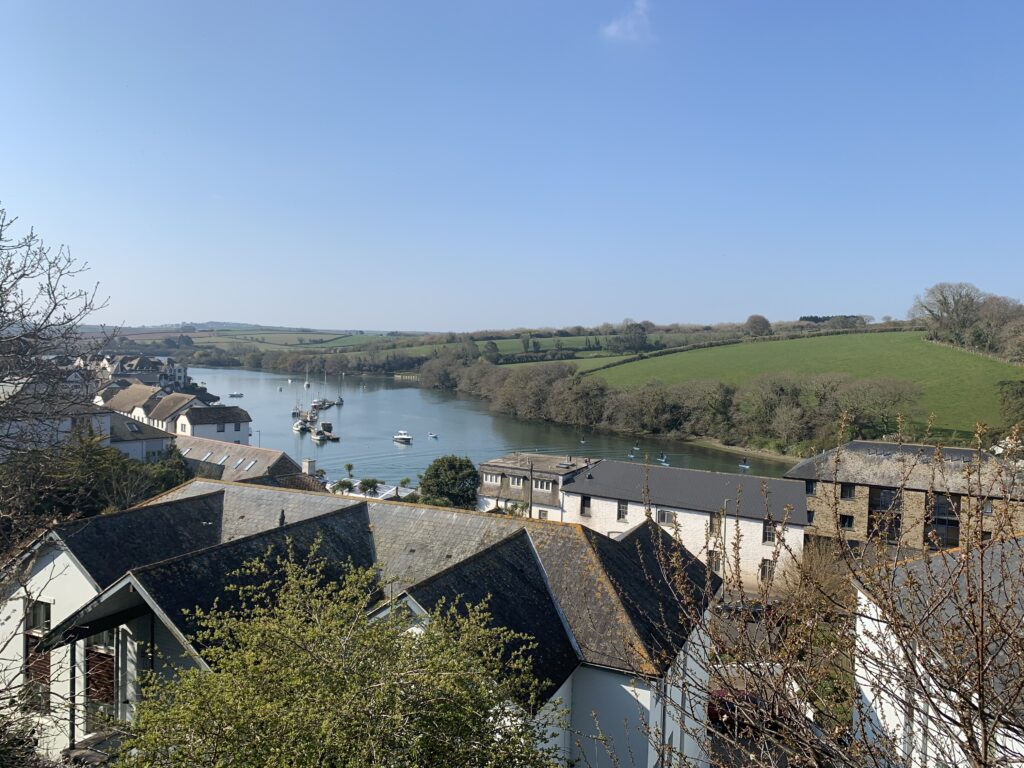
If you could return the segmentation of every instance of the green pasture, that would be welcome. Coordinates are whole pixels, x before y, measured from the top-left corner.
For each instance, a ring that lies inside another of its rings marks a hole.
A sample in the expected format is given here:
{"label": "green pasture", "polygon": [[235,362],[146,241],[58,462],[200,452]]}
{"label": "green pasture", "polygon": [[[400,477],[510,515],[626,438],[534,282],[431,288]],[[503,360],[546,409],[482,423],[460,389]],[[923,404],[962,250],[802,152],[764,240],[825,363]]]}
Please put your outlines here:
{"label": "green pasture", "polygon": [[1024,379],[1024,369],[970,353],[926,342],[920,332],[899,332],[840,335],[791,340],[748,343],[683,352],[646,359],[595,372],[612,386],[622,388],[637,386],[653,380],[668,384],[694,380],[718,380],[739,384],[765,373],[787,372],[796,374],[845,373],[862,378],[886,377],[913,381],[922,388],[920,421],[933,412],[938,428],[971,431],[978,420],[993,425],[1001,423],[997,383],[1009,379]]}

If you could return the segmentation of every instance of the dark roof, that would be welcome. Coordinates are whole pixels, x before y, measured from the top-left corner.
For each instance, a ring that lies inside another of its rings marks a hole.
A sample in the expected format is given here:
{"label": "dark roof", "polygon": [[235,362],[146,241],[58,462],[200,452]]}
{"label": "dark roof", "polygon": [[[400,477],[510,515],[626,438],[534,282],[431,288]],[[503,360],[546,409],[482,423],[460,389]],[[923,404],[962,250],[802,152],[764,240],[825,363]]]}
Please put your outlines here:
{"label": "dark roof", "polygon": [[643,490],[646,471],[650,503],[695,511],[712,512],[724,509],[731,515],[760,520],[766,516],[764,490],[767,494],[768,509],[773,519],[780,521],[786,517],[785,506],[791,506],[788,518],[792,525],[807,525],[805,485],[791,480],[689,469],[645,465],[626,462],[604,460],[563,483],[563,492],[612,499],[619,499],[641,503],[645,500]]}
{"label": "dark roof", "polygon": [[[283,530],[320,531],[333,557],[374,566],[395,593],[404,590],[428,605],[443,595],[462,595],[469,601],[490,593],[496,618],[499,611],[513,630],[530,633],[549,644],[539,661],[547,678],[556,683],[569,662],[568,649],[574,640],[584,662],[644,675],[663,674],[682,647],[690,626],[689,611],[701,612],[720,583],[706,580],[706,568],[654,523],[646,523],[617,541],[582,526],[392,502],[364,502],[333,495],[196,479],[122,515],[138,519],[114,525],[99,517],[105,536],[93,534],[86,549],[87,569],[102,569],[104,587],[126,570],[127,561],[137,574],[151,561],[174,556],[174,562],[145,567],[146,587],[170,616],[184,607],[210,607],[232,565],[279,545]],[[171,519],[186,521],[183,541],[161,543],[161,533]],[[281,508],[287,524],[299,516],[318,517],[306,526],[276,528]],[[203,532],[201,512],[219,512],[222,535],[214,536],[217,520]],[[119,553],[115,563],[99,562],[105,552],[120,549],[132,552]],[[222,545],[247,533],[257,534],[244,542]],[[553,621],[559,611],[565,620],[561,633]],[[122,545],[156,537],[156,544]],[[661,567],[666,563],[683,563],[681,569]],[[181,514],[197,505],[191,517]]]}
{"label": "dark roof", "polygon": [[296,474],[301,472],[301,467],[283,451],[233,443],[207,438],[177,435],[174,442],[191,469],[200,477],[229,481],[247,481],[259,477]]}
{"label": "dark roof", "polygon": [[311,502],[306,494],[284,491],[270,499],[256,499],[241,492],[232,493],[229,501],[223,485],[193,483],[195,494],[179,498],[166,494],[148,504],[125,511],[64,523],[55,527],[53,531],[99,585],[105,587],[133,568],[209,547],[276,527],[284,510],[286,521],[304,519],[353,505],[354,501],[336,497],[322,497],[329,503]]}
{"label": "dark roof", "polygon": [[173,439],[173,435],[150,425],[135,420],[122,414],[113,412],[110,419],[110,442],[127,442],[139,440],[168,439]]}
{"label": "dark roof", "polygon": [[569,629],[551,593],[543,567],[526,531],[521,528],[500,542],[412,586],[408,591],[417,603],[429,611],[435,610],[443,602],[448,606],[475,605],[486,601],[494,626],[526,630],[537,645],[531,656],[534,675],[544,684],[543,693],[547,699],[556,691],[578,665],[580,658],[573,644]]}
{"label": "dark roof", "polygon": [[329,493],[324,483],[315,477],[302,472],[288,474],[274,475],[265,475],[253,478],[239,480],[236,482],[241,482],[275,487],[324,493]]}
{"label": "dark roof", "polygon": [[198,606],[208,609],[216,602],[221,609],[229,610],[236,605],[236,593],[227,587],[243,585],[244,579],[238,573],[249,561],[288,556],[289,547],[300,562],[316,548],[316,555],[324,559],[328,578],[339,578],[346,562],[360,568],[373,567],[373,553],[365,506],[357,505],[319,517],[273,527],[261,533],[134,569],[132,573],[184,636],[191,636],[196,629],[190,613]]}
{"label": "dark roof", "polygon": [[252,422],[251,418],[247,411],[237,406],[225,405],[204,407],[192,407],[182,414],[192,425],[200,425],[245,422]]}
{"label": "dark roof", "polygon": [[851,441],[839,447],[800,462],[786,474],[787,478],[900,488],[915,490],[1002,497],[1005,490],[1010,497],[1020,496],[1024,490],[1021,479],[1011,466],[983,451],[961,448],[947,448],[918,444],[898,444],[875,441]]}

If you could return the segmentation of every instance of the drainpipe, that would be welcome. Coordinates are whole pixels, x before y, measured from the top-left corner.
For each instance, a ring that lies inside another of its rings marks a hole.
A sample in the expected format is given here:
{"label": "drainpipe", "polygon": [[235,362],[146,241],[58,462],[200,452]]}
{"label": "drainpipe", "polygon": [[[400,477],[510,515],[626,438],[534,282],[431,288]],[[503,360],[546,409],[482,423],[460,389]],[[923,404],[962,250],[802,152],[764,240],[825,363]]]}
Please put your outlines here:
{"label": "drainpipe", "polygon": [[74,749],[76,745],[76,706],[75,701],[76,697],[77,669],[77,662],[76,655],[77,641],[73,641],[70,645],[70,661],[71,671],[69,685],[69,748]]}
{"label": "drainpipe", "polygon": [[533,518],[533,512],[532,506],[533,496],[533,463],[530,459],[529,466],[529,474],[530,482],[528,498],[529,501],[528,506],[528,517]]}

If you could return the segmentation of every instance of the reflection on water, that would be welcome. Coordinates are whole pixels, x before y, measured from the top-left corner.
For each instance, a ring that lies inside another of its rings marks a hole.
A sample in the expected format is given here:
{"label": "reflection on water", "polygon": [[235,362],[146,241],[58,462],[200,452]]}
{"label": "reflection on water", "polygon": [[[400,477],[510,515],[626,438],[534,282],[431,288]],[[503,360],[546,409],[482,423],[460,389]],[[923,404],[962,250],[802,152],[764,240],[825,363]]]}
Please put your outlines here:
{"label": "reflection on water", "polygon": [[[646,455],[652,462],[664,452],[671,466],[731,472],[739,471],[740,456],[682,442],[640,439],[634,452],[634,439],[604,432],[581,431],[567,426],[518,420],[489,412],[486,402],[380,377],[347,376],[330,379],[325,388],[323,379],[311,380],[309,389],[303,388],[303,377],[264,372],[229,369],[193,368],[188,373],[227,403],[244,407],[253,418],[253,444],[284,450],[297,461],[311,456],[333,481],[346,476],[344,464],[354,464],[354,477],[373,477],[392,484],[408,477],[416,485],[416,478],[438,455],[453,454],[468,456],[475,464],[515,451],[536,451],[545,453],[627,460],[630,452],[641,462]],[[320,446],[291,430],[294,420],[290,415],[297,402],[306,408],[311,398],[322,396],[332,398],[341,393],[345,402],[324,412],[320,420],[331,422],[341,441]],[[751,474],[779,476],[791,465],[749,457]],[[391,437],[400,429],[413,434],[413,445],[396,444]],[[227,399],[228,392],[244,392],[243,399]]]}

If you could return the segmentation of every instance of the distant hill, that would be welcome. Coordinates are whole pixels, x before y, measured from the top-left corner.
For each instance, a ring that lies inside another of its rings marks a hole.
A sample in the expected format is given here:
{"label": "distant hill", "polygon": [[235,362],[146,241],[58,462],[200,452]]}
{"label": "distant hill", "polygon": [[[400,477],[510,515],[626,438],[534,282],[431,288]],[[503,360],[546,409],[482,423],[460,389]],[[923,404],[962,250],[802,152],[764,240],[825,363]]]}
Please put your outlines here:
{"label": "distant hill", "polygon": [[764,373],[787,372],[796,374],[845,373],[862,378],[884,377],[913,381],[923,390],[921,421],[934,412],[938,428],[971,432],[977,420],[996,426],[1001,422],[997,385],[999,381],[1024,379],[1024,368],[926,341],[920,332],[857,334],[740,344],[683,352],[645,359],[589,373],[618,388],[629,388],[654,380],[669,384],[692,380],[717,380],[738,384]]}

